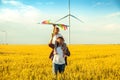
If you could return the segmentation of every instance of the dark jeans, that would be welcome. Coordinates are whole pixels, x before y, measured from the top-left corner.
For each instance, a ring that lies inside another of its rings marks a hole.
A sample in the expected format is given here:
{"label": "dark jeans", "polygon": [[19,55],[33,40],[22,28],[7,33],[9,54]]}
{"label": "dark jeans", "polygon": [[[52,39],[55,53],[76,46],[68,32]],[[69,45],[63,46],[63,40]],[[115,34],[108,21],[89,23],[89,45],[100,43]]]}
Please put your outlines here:
{"label": "dark jeans", "polygon": [[58,73],[63,73],[65,69],[65,64],[57,64],[53,63],[53,73],[56,74],[57,74],[58,70],[60,72]]}

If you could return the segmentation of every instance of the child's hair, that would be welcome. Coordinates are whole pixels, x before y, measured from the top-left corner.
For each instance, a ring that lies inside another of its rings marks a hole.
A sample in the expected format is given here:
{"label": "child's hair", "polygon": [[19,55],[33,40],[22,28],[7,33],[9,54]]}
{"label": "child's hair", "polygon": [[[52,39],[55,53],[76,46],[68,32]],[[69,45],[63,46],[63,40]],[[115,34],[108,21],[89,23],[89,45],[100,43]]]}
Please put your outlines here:
{"label": "child's hair", "polygon": [[58,26],[57,28],[56,25],[52,25],[54,26],[53,32],[54,34],[55,29],[58,29],[59,30]]}

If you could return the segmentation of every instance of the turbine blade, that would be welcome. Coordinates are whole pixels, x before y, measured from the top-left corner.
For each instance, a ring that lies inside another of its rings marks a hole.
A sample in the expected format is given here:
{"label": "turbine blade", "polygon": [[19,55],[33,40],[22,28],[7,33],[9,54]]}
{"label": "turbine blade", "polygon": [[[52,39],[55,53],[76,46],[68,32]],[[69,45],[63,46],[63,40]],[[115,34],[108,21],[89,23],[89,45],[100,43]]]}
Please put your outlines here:
{"label": "turbine blade", "polygon": [[70,15],[67,15],[57,20],[56,22],[58,22],[65,18],[69,16]]}
{"label": "turbine blade", "polygon": [[83,21],[73,15],[69,15],[72,17],[83,23],[85,23]]}

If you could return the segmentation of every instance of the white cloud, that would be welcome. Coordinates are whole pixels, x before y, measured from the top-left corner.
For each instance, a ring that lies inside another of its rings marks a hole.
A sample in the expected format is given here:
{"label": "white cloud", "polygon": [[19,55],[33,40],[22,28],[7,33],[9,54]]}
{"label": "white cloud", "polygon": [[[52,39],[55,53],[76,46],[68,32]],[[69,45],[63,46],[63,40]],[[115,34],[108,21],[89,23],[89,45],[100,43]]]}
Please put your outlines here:
{"label": "white cloud", "polygon": [[105,2],[107,3],[103,2],[96,2],[93,6],[93,7],[102,6],[109,6],[113,3],[109,2]]}
{"label": "white cloud", "polygon": [[110,18],[113,17],[120,17],[120,12],[114,12],[116,13],[108,14],[106,17]]}
{"label": "white cloud", "polygon": [[104,28],[106,30],[115,30],[117,26],[118,28],[118,25],[116,24],[107,24],[109,25],[105,25]]}
{"label": "white cloud", "polygon": [[98,6],[104,4],[103,2],[97,2],[96,5]]}
{"label": "white cloud", "polygon": [[17,1],[13,0],[2,0],[2,3],[5,4],[9,4],[17,7],[15,9],[7,8],[1,8],[0,11],[0,22],[4,21],[2,22],[6,21],[13,22],[25,22],[23,23],[29,22],[27,23],[35,22],[35,20],[37,24],[37,19],[38,21],[41,15],[40,9],[39,11],[37,8],[36,8],[32,6],[26,5]]}
{"label": "white cloud", "polygon": [[95,7],[100,6],[106,4],[102,2],[97,2],[92,6]]}
{"label": "white cloud", "polygon": [[53,2],[47,2],[46,5],[53,5],[55,3]]}
{"label": "white cloud", "polygon": [[21,6],[23,5],[19,2],[14,0],[2,0],[0,1],[4,4],[8,4],[16,6],[20,5],[18,6],[22,5]]}

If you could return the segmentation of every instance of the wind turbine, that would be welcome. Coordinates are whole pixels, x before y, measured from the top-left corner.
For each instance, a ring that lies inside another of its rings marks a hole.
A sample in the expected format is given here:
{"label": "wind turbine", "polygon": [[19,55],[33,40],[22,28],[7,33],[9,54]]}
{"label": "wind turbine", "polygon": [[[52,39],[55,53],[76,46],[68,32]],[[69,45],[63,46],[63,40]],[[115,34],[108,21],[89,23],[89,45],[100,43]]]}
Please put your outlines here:
{"label": "wind turbine", "polygon": [[71,21],[71,17],[72,17],[79,21],[83,23],[84,22],[75,16],[71,14],[71,5],[70,7],[71,2],[72,1],[68,0],[68,14],[65,16],[57,20],[56,22],[58,22],[68,17],[69,22],[69,26],[68,39],[68,40],[69,45],[71,43],[70,40],[70,36],[71,32],[70,34]]}
{"label": "wind turbine", "polygon": [[7,45],[8,44],[7,41],[7,35],[8,37],[7,31],[6,31],[2,30],[4,31],[0,31],[4,33],[5,37],[5,42],[2,43]]}

